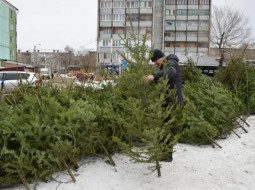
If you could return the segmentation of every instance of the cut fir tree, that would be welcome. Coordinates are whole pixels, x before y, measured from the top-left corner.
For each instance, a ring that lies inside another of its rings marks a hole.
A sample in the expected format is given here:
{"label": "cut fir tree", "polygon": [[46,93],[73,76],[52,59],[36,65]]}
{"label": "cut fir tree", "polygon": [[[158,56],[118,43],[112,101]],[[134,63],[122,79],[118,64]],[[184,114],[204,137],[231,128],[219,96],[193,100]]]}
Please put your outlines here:
{"label": "cut fir tree", "polygon": [[120,144],[124,152],[128,154],[133,162],[149,163],[153,164],[149,168],[152,172],[156,170],[159,178],[161,176],[160,161],[163,160],[170,159],[173,151],[173,147],[177,140],[177,135],[175,136],[172,132],[174,117],[170,118],[171,113],[175,107],[173,103],[167,106],[162,106],[166,104],[166,99],[171,96],[173,101],[174,91],[169,91],[169,87],[167,83],[167,77],[162,77],[157,84],[152,82],[148,82],[144,80],[144,76],[152,73],[153,67],[149,64],[152,51],[146,44],[148,36],[144,35],[140,41],[136,36],[132,32],[129,39],[123,39],[125,48],[128,50],[128,56],[122,53],[121,55],[128,63],[127,69],[123,71],[121,76],[119,77],[118,84],[115,89],[115,93],[119,95],[119,99],[114,103],[115,115],[114,119],[116,124],[122,126],[124,138],[114,137],[115,141]]}

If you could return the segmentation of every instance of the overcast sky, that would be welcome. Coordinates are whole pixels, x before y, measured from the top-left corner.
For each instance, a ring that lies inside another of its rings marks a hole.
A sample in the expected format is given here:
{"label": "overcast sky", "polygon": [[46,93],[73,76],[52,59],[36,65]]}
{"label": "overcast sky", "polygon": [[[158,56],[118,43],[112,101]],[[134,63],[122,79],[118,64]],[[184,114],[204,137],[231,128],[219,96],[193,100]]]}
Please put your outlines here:
{"label": "overcast sky", "polygon": [[[76,50],[85,49],[96,49],[97,25],[97,0],[6,0],[19,9],[17,29],[18,41],[18,49],[24,50],[33,50],[35,44],[38,49],[43,50],[63,50],[67,44]],[[255,0],[213,0],[213,5],[222,6],[229,4],[235,9],[240,10],[246,16],[250,18],[250,23],[253,27],[253,37],[255,32],[255,12],[254,10]]]}

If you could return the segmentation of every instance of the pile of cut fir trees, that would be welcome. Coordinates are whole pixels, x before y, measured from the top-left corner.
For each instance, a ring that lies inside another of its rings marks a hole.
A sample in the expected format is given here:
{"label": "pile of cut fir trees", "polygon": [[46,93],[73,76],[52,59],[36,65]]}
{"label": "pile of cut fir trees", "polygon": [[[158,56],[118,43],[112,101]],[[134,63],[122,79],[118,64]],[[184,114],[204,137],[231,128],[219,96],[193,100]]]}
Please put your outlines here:
{"label": "pile of cut fir trees", "polygon": [[[52,83],[41,84],[33,88],[22,84],[19,89],[11,94],[5,96],[0,105],[0,188],[9,187],[15,184],[23,183],[26,189],[29,189],[29,184],[40,180],[47,181],[52,180],[52,174],[59,171],[67,170],[74,183],[76,178],[72,173],[72,169],[77,169],[79,158],[89,156],[106,156],[114,167],[115,165],[112,155],[118,151],[126,152],[134,162],[148,163],[148,167],[152,172],[156,171],[158,176],[161,176],[161,169],[160,160],[172,152],[172,146],[178,142],[187,143],[197,145],[216,144],[215,140],[228,135],[237,127],[235,123],[240,116],[254,109],[254,95],[253,84],[245,87],[233,77],[232,82],[226,81],[230,72],[227,68],[219,72],[219,76],[215,80],[203,75],[190,61],[182,70],[184,103],[180,106],[174,106],[174,102],[167,107],[162,106],[168,96],[174,98],[174,91],[168,91],[167,78],[162,77],[158,84],[145,82],[142,77],[153,72],[154,67],[149,64],[151,49],[146,46],[147,35],[142,40],[138,40],[133,36],[135,44],[131,48],[128,44],[128,40],[124,42],[124,46],[129,52],[131,59],[122,55],[128,62],[128,66],[116,80],[116,85],[108,84],[98,88],[93,88],[93,85],[85,87],[70,84],[65,88],[55,87]],[[246,65],[243,71],[247,73],[245,83],[247,85],[247,79],[254,80],[254,71]],[[240,91],[250,89],[245,99]],[[164,123],[164,121],[171,114],[171,119]],[[242,61],[242,59],[233,59],[237,61]],[[174,135],[171,131],[175,131]]]}

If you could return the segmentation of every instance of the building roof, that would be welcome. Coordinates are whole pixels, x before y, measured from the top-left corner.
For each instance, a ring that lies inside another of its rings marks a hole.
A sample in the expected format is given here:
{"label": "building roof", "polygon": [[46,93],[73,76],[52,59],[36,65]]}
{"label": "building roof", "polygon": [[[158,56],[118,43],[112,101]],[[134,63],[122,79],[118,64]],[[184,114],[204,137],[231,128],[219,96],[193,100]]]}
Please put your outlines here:
{"label": "building roof", "polygon": [[17,11],[18,11],[18,9],[6,0],[0,0],[1,1],[7,4]]}
{"label": "building roof", "polygon": [[[203,66],[218,67],[219,65],[219,57],[210,57],[204,56],[206,57],[193,56],[177,55],[179,59],[180,64],[183,65],[188,62],[188,59],[192,59],[194,62],[196,66]],[[225,64],[222,65],[225,66]]]}
{"label": "building roof", "polygon": [[12,64],[16,65],[15,64],[19,66],[28,67],[29,67],[33,68],[34,66],[29,64],[21,63],[9,61],[4,61],[1,63],[7,63]]}

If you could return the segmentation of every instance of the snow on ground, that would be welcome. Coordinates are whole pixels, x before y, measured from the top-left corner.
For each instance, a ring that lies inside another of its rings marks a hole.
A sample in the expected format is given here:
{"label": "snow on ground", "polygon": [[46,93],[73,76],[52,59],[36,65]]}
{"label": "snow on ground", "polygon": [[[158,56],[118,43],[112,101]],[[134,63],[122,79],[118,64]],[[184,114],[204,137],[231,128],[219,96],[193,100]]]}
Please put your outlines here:
{"label": "snow on ground", "polygon": [[[48,183],[38,183],[37,190],[51,190],[55,189],[62,190],[255,190],[255,116],[250,116],[247,121],[251,125],[245,128],[250,132],[246,133],[240,128],[235,131],[241,136],[240,140],[236,135],[232,134],[228,138],[216,141],[224,148],[212,148],[212,146],[205,146],[199,147],[183,144],[176,144],[175,149],[174,158],[173,162],[161,162],[162,168],[162,177],[158,178],[156,172],[146,175],[149,171],[146,164],[134,163],[130,162],[128,156],[121,154],[115,154],[113,157],[117,167],[113,167],[105,162],[107,159],[97,158],[82,159],[80,162],[80,167],[77,172],[73,171],[76,178],[76,183],[71,182],[67,183],[60,183],[56,181],[66,182],[70,181],[70,177],[66,172],[54,174],[56,180]],[[19,190],[24,189],[24,186],[17,186],[12,190]]]}

